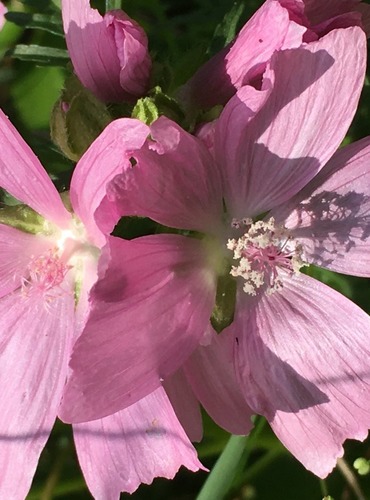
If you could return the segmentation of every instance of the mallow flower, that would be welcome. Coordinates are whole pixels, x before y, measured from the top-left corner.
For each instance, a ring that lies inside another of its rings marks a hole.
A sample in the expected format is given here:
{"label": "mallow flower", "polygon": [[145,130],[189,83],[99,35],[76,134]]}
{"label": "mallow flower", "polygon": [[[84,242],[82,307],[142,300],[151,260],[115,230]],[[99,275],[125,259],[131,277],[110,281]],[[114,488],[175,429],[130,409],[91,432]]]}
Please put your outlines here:
{"label": "mallow flower", "polygon": [[[95,214],[102,222],[108,213],[148,217],[162,225],[160,233],[128,241],[120,240],[109,250],[115,266],[98,270],[101,279],[92,291],[91,314],[71,356],[71,370],[61,408],[63,419],[74,422],[102,417],[122,408],[151,392],[179,368],[185,368],[188,376],[193,368],[192,387],[202,401],[208,388],[216,395],[219,389],[225,398],[226,386],[233,381],[230,373],[223,387],[217,372],[224,373],[222,360],[233,359],[235,389],[243,394],[244,408],[239,404],[239,420],[245,418],[247,427],[251,413],[265,415],[279,439],[310,470],[324,478],[343,452],[342,443],[346,438],[365,439],[370,423],[369,318],[358,306],[331,288],[301,272],[311,263],[344,273],[369,277],[370,138],[337,150],[354,115],[364,79],[366,40],[361,27],[334,30],[316,42],[275,53],[263,76],[261,91],[246,85],[229,101],[216,123],[213,149],[163,116],[147,128],[148,138],[140,149],[126,150],[131,164],[108,183],[107,194]],[[119,260],[114,257],[128,248],[133,252],[132,258]],[[227,421],[229,408],[225,406],[219,420]],[[115,296],[110,285],[113,275],[117,284]],[[211,339],[218,331],[216,348]]]}
{"label": "mallow flower", "polygon": [[[94,218],[94,210],[105,194],[105,182],[121,165],[126,145],[124,137],[141,145],[142,125],[139,121],[136,126],[124,119],[112,123],[96,140],[80,160],[73,175],[69,193],[59,194],[37,158],[4,114],[0,110],[0,186],[24,204],[0,209],[0,318],[0,382],[2,389],[2,410],[0,414],[0,498],[23,499],[29,490],[39,457],[55,421],[67,375],[68,363],[73,344],[80,332],[89,313],[88,291],[96,280],[98,262],[109,268],[109,258],[100,263],[101,248],[116,239],[99,230]],[[120,490],[133,492],[141,482],[149,483],[158,475],[172,478],[182,464],[192,470],[200,469],[196,453],[179,423],[163,388],[158,389],[128,408],[104,419],[74,426],[74,434],[78,457],[90,491],[97,498],[118,499]]]}
{"label": "mallow flower", "polygon": [[363,4],[356,0],[323,2],[319,0],[266,0],[247,23],[242,28],[234,40],[199,68],[192,78],[181,89],[179,95],[186,105],[196,108],[209,108],[218,104],[225,104],[243,85],[250,84],[259,89],[261,77],[269,60],[275,51],[298,47],[304,42],[309,43],[318,39],[333,29],[359,25],[363,27],[370,33],[370,6]]}
{"label": "mallow flower", "polygon": [[90,0],[62,0],[61,4],[64,29],[68,51],[73,64],[74,70],[83,85],[104,102],[131,102],[144,94],[148,90],[151,65],[151,61],[148,50],[148,41],[144,30],[122,10],[115,10],[109,11],[102,17],[97,9],[90,8]]}

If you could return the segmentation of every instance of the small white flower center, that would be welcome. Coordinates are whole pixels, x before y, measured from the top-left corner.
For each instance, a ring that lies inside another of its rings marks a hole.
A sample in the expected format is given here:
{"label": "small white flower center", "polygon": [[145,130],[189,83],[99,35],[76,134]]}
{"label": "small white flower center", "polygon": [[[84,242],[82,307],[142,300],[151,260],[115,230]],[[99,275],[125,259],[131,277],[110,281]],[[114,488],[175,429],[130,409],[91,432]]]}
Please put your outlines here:
{"label": "small white flower center", "polygon": [[235,277],[241,276],[245,281],[243,289],[247,294],[255,296],[258,289],[265,289],[268,294],[280,289],[283,285],[280,273],[281,269],[290,274],[298,273],[302,266],[308,265],[303,259],[303,250],[301,245],[293,240],[286,228],[274,225],[276,220],[272,217],[266,221],[260,220],[254,223],[248,218],[240,220],[233,219],[231,224],[234,229],[239,229],[244,226],[249,228],[239,239],[228,239],[227,248],[232,251],[234,260],[239,260],[239,264],[231,268],[230,274]]}

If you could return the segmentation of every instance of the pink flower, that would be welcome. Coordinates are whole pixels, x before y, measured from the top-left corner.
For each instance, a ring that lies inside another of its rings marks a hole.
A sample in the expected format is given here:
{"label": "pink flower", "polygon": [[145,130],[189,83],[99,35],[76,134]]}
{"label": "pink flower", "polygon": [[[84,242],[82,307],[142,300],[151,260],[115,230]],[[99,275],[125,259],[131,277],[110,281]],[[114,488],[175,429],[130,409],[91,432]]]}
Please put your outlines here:
{"label": "pink flower", "polygon": [[0,30],[2,29],[5,23],[5,15],[7,11],[7,9],[4,4],[0,1]]}
{"label": "pink flower", "polygon": [[363,11],[364,20],[370,34],[370,6],[359,4],[358,0],[333,0],[329,2],[323,2],[319,0],[267,0],[244,26],[233,42],[218,53],[202,66],[182,89],[180,94],[187,104],[196,107],[209,108],[217,104],[225,104],[242,85],[251,84],[258,88],[261,77],[269,60],[276,50],[299,47],[303,42],[309,43],[315,40],[336,28],[342,28],[350,26],[361,25],[361,15],[358,11]]}
{"label": "pink flower", "polygon": [[[182,366],[196,396],[226,428],[250,427],[250,413],[264,414],[282,443],[309,469],[322,478],[328,474],[343,451],[342,444],[346,438],[365,439],[370,423],[369,317],[355,304],[325,285],[298,271],[311,262],[344,273],[369,276],[370,142],[368,138],[336,152],[354,115],[364,78],[366,37],[359,27],[335,30],[316,42],[300,48],[276,52],[266,70],[260,91],[248,86],[242,87],[226,106],[215,126],[214,156],[203,143],[163,116],[151,125],[149,138],[141,148],[129,153],[133,167],[124,170],[108,186],[107,194],[96,214],[101,217],[114,208],[126,215],[147,216],[165,226],[185,230],[180,234],[160,234],[117,243],[111,256],[130,248],[132,254],[109,269],[91,292],[95,302],[85,330],[77,341],[71,363],[72,373],[68,382],[61,411],[64,418],[72,422],[101,417],[126,406],[159,386],[161,382]],[[112,299],[111,275],[125,285]],[[211,317],[220,334],[212,343]],[[214,402],[206,395],[207,390],[216,396]],[[230,412],[226,400],[233,400]],[[235,372],[229,364],[233,357]]]}
{"label": "pink flower", "polygon": [[[17,224],[5,225],[11,222],[9,208],[0,210],[0,304],[1,324],[0,347],[2,403],[0,418],[1,451],[0,458],[0,498],[23,498],[27,495],[40,455],[56,418],[66,379],[71,349],[85,322],[92,302],[88,301],[89,290],[97,278],[97,265],[109,267],[109,258],[100,259],[102,245],[114,245],[115,239],[100,230],[94,218],[94,211],[104,196],[106,182],[120,171],[127,144],[141,146],[146,137],[146,127],[137,121],[123,119],[110,124],[91,146],[78,163],[72,178],[69,203],[66,193],[61,197],[36,157],[0,110],[0,186],[29,207],[22,205],[15,207]],[[192,470],[198,470],[201,466],[192,447],[178,421],[163,389],[159,389],[129,408],[101,420],[79,425],[74,428],[75,441],[81,466],[91,492],[98,498],[118,498],[121,490],[132,492],[143,482],[150,483],[157,474],[172,478],[182,464]],[[30,232],[21,231],[25,224]]]}
{"label": "pink flower", "polygon": [[98,98],[105,102],[117,102],[126,101],[130,102],[143,95],[148,88],[151,63],[147,45],[147,38],[144,30],[121,10],[108,11],[102,18],[97,9],[91,9],[89,0],[62,0],[62,11],[64,28],[68,50],[76,73],[83,85],[93,92]]}

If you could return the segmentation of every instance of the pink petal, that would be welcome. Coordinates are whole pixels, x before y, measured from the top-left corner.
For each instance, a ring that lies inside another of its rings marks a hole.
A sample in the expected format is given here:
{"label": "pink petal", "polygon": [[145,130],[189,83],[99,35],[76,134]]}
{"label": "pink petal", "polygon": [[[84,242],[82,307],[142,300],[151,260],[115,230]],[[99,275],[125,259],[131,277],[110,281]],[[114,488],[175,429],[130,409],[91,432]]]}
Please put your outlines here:
{"label": "pink petal", "polygon": [[[96,9],[91,9],[89,0],[62,0],[62,11],[64,28],[68,50],[76,73],[83,84],[103,101],[112,102],[119,102],[123,100],[132,100],[132,94],[139,95],[144,92],[148,84],[150,65],[150,60],[147,49],[147,40],[144,30],[140,27],[122,11],[112,11],[106,14],[103,18]],[[133,77],[140,78],[140,83],[132,84]]]}
{"label": "pink petal", "polygon": [[365,440],[370,423],[370,401],[369,394],[370,382],[369,359],[370,352],[368,338],[370,320],[367,314],[343,296],[320,282],[302,274],[292,279],[286,277],[283,289],[269,296],[263,295],[256,299],[248,296],[239,297],[236,320],[232,328],[239,341],[235,347],[237,368],[246,399],[254,411],[267,417],[274,431],[282,442],[305,467],[321,477],[325,477],[332,469],[343,452],[342,443],[346,438]]}
{"label": "pink petal", "polygon": [[64,206],[56,189],[38,159],[30,148],[24,141],[4,113],[0,109],[0,142],[1,146],[0,157],[0,186],[16,198],[29,206],[45,218],[61,226],[66,226],[70,219],[70,215]]}
{"label": "pink petal", "polygon": [[[276,53],[271,62],[271,69],[265,73],[265,78],[274,79],[274,87],[265,105],[244,130],[243,140],[237,125],[225,130],[224,142],[234,144],[235,136],[240,137],[239,148],[233,156],[239,159],[230,161],[226,155],[222,159],[229,177],[226,202],[235,217],[249,217],[260,214],[290,198],[309,182],[335,152],[343,138],[354,114],[362,87],[364,72],[364,50],[365,38],[361,29],[356,27],[331,32],[323,38],[304,47]],[[221,126],[224,115],[232,124],[233,114],[228,111],[228,106],[233,106],[236,111],[241,108],[231,101],[220,116]]]}
{"label": "pink petal", "polygon": [[133,167],[124,171],[122,175],[117,177],[108,189],[108,198],[116,200],[123,215],[135,215],[149,217],[162,224],[176,228],[198,230],[209,233],[216,229],[222,218],[223,210],[220,178],[219,173],[213,164],[211,156],[201,141],[183,130],[180,126],[165,117],[161,117],[151,125],[151,139],[142,149],[132,153],[135,163]]}
{"label": "pink petal", "polygon": [[370,226],[369,222],[370,214],[370,138],[366,138],[339,150],[320,173],[306,188],[290,201],[286,207],[279,208],[274,214],[276,221],[284,221],[284,225],[292,230],[292,235],[302,243],[306,257],[309,261],[337,272],[361,276],[370,276]]}
{"label": "pink petal", "polygon": [[163,385],[178,418],[187,435],[192,442],[200,442],[203,435],[203,431],[202,418],[198,401],[195,396],[183,370],[180,369],[164,380]]}
{"label": "pink petal", "polygon": [[2,29],[4,25],[6,20],[5,17],[4,17],[7,12],[7,8],[5,6],[1,1],[0,4],[0,30]]}
{"label": "pink petal", "polygon": [[198,461],[196,452],[179,423],[164,390],[160,388],[126,409],[100,420],[74,425],[74,437],[80,464],[87,484],[94,498],[108,500],[118,500],[121,491],[132,493],[138,488],[141,483],[151,484],[154,478],[159,476],[172,479],[182,465],[194,472],[203,468],[202,464]]}
{"label": "pink petal", "polygon": [[215,128],[217,120],[213,120],[212,122],[205,122],[198,125],[195,130],[194,133],[195,136],[200,139],[210,152],[212,155],[214,150],[215,134]]}
{"label": "pink petal", "polygon": [[40,454],[47,440],[55,419],[65,381],[70,351],[70,343],[72,336],[74,303],[72,294],[63,294],[46,304],[36,295],[26,297],[16,292],[0,299],[0,311],[2,330],[0,340],[0,358],[1,362],[0,383],[2,390],[2,409],[0,413],[0,431],[1,441],[0,468],[1,472],[0,497],[6,499],[25,498],[30,487]]}
{"label": "pink petal", "polygon": [[207,327],[215,299],[215,278],[207,260],[207,255],[201,241],[176,235],[160,235],[145,237],[130,241],[111,237],[101,259],[100,280],[91,292],[91,313],[85,329],[76,343],[71,363],[72,374],[66,389],[60,415],[67,421],[78,422],[104,417],[130,405],[156,389],[167,376],[176,371],[195,348]]}
{"label": "pink petal", "polygon": [[22,278],[28,278],[27,267],[33,259],[45,252],[53,246],[48,239],[42,237],[37,235],[30,234],[8,226],[0,224],[0,298],[22,286]]}
{"label": "pink petal", "polygon": [[[95,219],[95,213],[106,194],[107,183],[129,165],[129,155],[130,151],[141,147],[150,131],[148,127],[138,120],[123,118],[110,123],[84,154],[77,165],[72,178],[70,191],[71,201],[74,210],[81,220],[89,233],[90,238],[99,246],[104,246],[105,238]],[[99,222],[105,228],[109,228],[109,232],[114,228],[119,216],[113,211],[100,212]]]}
{"label": "pink petal", "polygon": [[217,54],[201,67],[187,84],[183,90],[186,99],[190,100],[195,107],[209,108],[217,104],[225,104],[241,86],[251,82],[262,75],[267,63],[275,51],[284,48],[300,47],[306,29],[290,20],[288,11],[276,1],[267,0],[257,11],[242,29],[234,41],[226,48]]}
{"label": "pink petal", "polygon": [[[268,100],[272,90],[272,82],[263,90],[259,91],[250,86],[242,87],[232,99],[228,103],[225,107],[220,117],[216,122],[215,128],[214,149],[214,157],[219,166],[220,171],[223,177],[224,192],[226,197],[228,210],[235,215],[239,213],[242,219],[247,213],[240,214],[244,211],[244,207],[241,201],[241,194],[239,194],[239,187],[245,190],[244,181],[248,174],[246,170],[247,166],[241,159],[241,151],[243,151],[246,141],[246,131],[253,127],[254,119]],[[241,185],[238,187],[237,178]]]}
{"label": "pink petal", "polygon": [[233,434],[247,435],[252,427],[251,417],[253,413],[246,403],[238,384],[234,368],[232,353],[235,340],[233,336],[224,331],[218,335],[214,333],[211,344],[205,347],[198,347],[184,365],[184,370],[196,396],[213,420],[221,427]]}

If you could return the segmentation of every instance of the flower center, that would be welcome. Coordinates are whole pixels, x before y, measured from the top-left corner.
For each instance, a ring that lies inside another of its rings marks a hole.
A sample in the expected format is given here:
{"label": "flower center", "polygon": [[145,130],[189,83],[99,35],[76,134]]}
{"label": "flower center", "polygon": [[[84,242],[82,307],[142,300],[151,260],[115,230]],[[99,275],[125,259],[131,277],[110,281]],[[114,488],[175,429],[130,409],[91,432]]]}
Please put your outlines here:
{"label": "flower center", "polygon": [[302,266],[309,265],[302,259],[303,251],[302,246],[293,240],[287,229],[280,226],[276,226],[274,218],[270,217],[267,221],[260,220],[254,223],[251,219],[233,220],[231,224],[234,229],[239,229],[244,226],[249,228],[239,239],[228,239],[227,248],[232,251],[234,260],[239,260],[239,264],[231,268],[230,274],[235,277],[241,276],[245,281],[243,289],[247,294],[255,296],[257,290],[263,288],[269,294],[282,288],[281,270],[291,274],[297,274]]}
{"label": "flower center", "polygon": [[38,292],[42,294],[48,295],[52,289],[61,285],[64,280],[67,273],[71,267],[65,264],[60,258],[57,253],[57,250],[49,250],[46,254],[42,255],[31,261],[28,267],[29,273],[29,279],[23,279],[22,286],[23,291],[27,294],[31,291],[34,292]]}
{"label": "flower center", "polygon": [[[87,239],[85,230],[82,224],[77,218],[73,218],[69,229],[50,228],[46,220],[45,223],[45,232],[50,240],[50,249],[43,254],[31,260],[28,266],[26,277],[22,279],[22,291],[25,296],[29,296],[30,293],[42,294],[47,304],[51,301],[53,297],[60,296],[60,294],[73,293],[76,305],[80,299],[81,283],[84,278],[85,266],[90,266],[92,261],[92,270],[99,254],[99,249],[91,245]],[[70,270],[72,274],[69,281],[65,280]]]}

